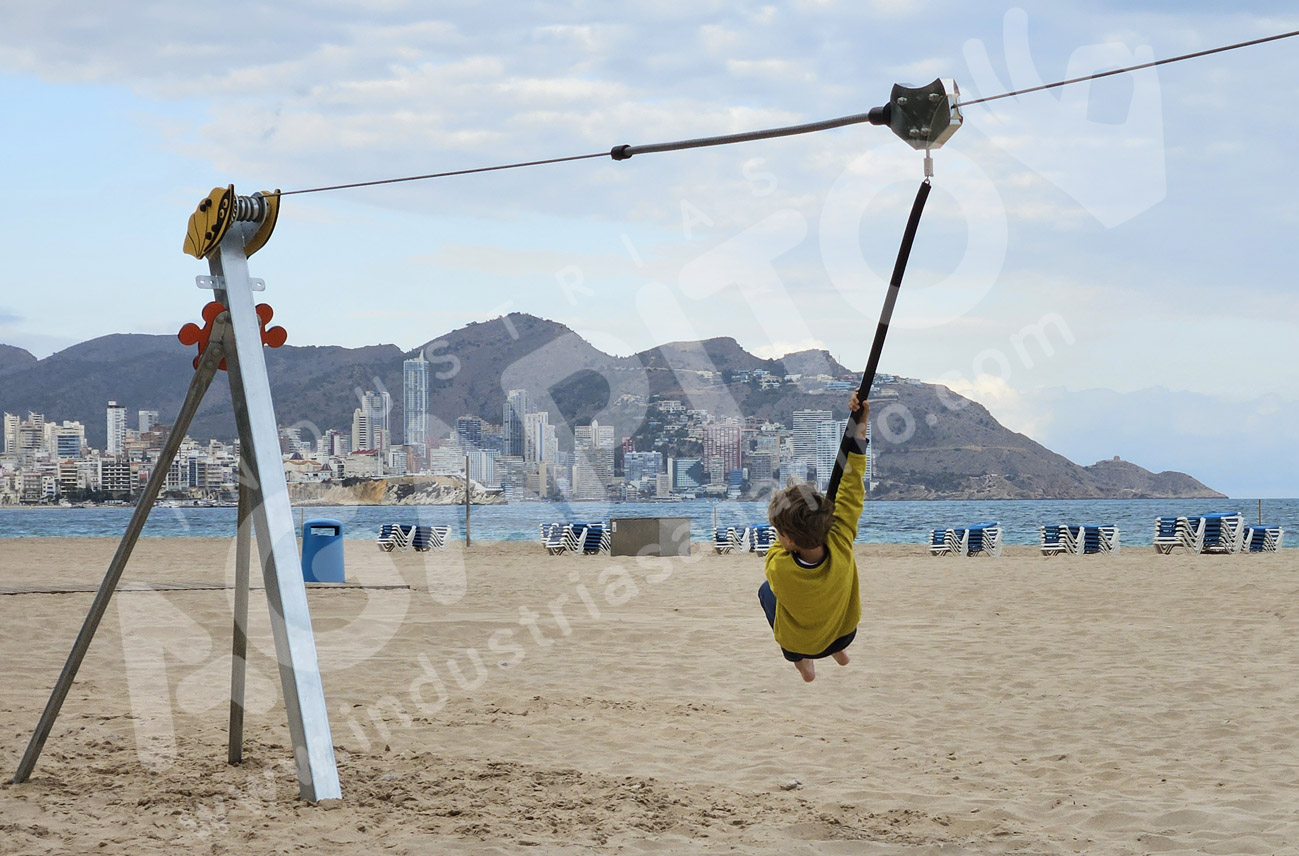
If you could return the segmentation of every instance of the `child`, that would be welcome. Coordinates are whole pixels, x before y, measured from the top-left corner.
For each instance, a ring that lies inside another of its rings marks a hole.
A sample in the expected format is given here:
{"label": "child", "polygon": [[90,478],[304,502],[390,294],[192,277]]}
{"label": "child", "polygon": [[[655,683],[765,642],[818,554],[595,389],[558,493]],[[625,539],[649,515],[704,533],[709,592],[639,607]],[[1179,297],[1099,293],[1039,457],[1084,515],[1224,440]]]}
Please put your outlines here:
{"label": "child", "polygon": [[766,557],[766,580],[759,590],[759,600],[786,659],[792,661],[806,683],[815,679],[814,660],[831,656],[841,666],[850,662],[846,649],[854,640],[861,610],[857,570],[852,548],[863,507],[867,420],[870,406],[859,402],[855,391],[848,402],[851,412],[863,409],[856,427],[856,447],[847,454],[843,477],[833,503],[808,484],[788,487],[774,495],[769,506],[769,520],[776,531],[778,546],[773,545]]}

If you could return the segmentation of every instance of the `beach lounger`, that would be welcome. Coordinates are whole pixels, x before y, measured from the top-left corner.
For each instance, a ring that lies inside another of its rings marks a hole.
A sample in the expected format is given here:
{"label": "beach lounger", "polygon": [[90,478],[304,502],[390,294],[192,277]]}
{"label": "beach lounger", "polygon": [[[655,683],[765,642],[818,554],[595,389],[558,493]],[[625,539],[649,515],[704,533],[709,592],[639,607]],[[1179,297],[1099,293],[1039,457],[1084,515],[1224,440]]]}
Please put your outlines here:
{"label": "beach lounger", "polygon": [[1120,550],[1120,529],[1115,525],[1104,525],[1096,527],[1099,534],[1099,539],[1102,553],[1118,553]]}
{"label": "beach lounger", "polygon": [[586,524],[577,523],[564,524],[562,537],[563,549],[564,552],[576,553],[580,554],[584,545]]}
{"label": "beach lounger", "polygon": [[392,552],[396,547],[396,543],[394,539],[394,524],[383,524],[380,528],[379,534],[377,538],[377,544],[380,549],[386,552]]}
{"label": "beach lounger", "polygon": [[1156,519],[1153,543],[1156,551],[1165,554],[1169,554],[1178,547],[1190,553],[1200,553],[1204,542],[1205,522],[1201,517],[1160,517]]}
{"label": "beach lounger", "polygon": [[715,527],[714,532],[713,546],[718,554],[722,554],[736,552],[739,548],[740,544],[739,539],[734,527]]}
{"label": "beach lounger", "polygon": [[564,539],[564,525],[560,523],[540,524],[541,536],[541,542],[548,554],[555,555],[563,553],[566,549]]}
{"label": "beach lounger", "polygon": [[1210,553],[1235,553],[1240,551],[1243,541],[1244,527],[1242,514],[1234,512],[1217,512],[1204,515],[1202,519],[1204,524],[1204,533],[1201,545],[1201,552]]}
{"label": "beach lounger", "polygon": [[959,545],[954,529],[936,529],[930,531],[929,544],[930,555],[946,555],[959,554]]}
{"label": "beach lounger", "polygon": [[1075,552],[1072,538],[1064,525],[1045,525],[1040,527],[1040,547],[1042,555],[1049,556]]}
{"label": "beach lounger", "polygon": [[1042,555],[1047,556],[1057,555],[1061,553],[1075,553],[1074,542],[1066,526],[1060,525],[1045,525],[1040,527],[1040,546]]}
{"label": "beach lounger", "polygon": [[1182,546],[1182,523],[1186,518],[1164,517],[1156,517],[1153,541],[1154,547],[1158,553],[1169,554],[1176,548]]}
{"label": "beach lounger", "polygon": [[1244,527],[1242,546],[1242,551],[1247,553],[1268,552],[1275,552],[1282,546],[1284,531],[1280,526],[1251,525]]}
{"label": "beach lounger", "polygon": [[584,536],[582,543],[581,554],[609,553],[611,542],[609,528],[600,522],[586,524]]}
{"label": "beach lounger", "polygon": [[380,529],[380,533],[377,539],[378,546],[387,553],[396,550],[404,551],[409,548],[414,527],[406,527],[399,524],[383,524]]}
{"label": "beach lounger", "polygon": [[1119,548],[1119,532],[1117,527],[1112,525],[1085,525],[1076,527],[1067,527],[1071,535],[1076,541],[1075,552],[1085,555],[1117,552]]}
{"label": "beach lounger", "polygon": [[444,550],[449,532],[449,526],[422,526],[416,525],[414,529],[411,540],[411,545],[417,552],[426,552],[432,549]]}
{"label": "beach lounger", "polygon": [[768,524],[761,524],[746,529],[746,536],[748,543],[747,549],[765,557],[776,540],[774,527]]}
{"label": "beach lounger", "polygon": [[995,557],[1001,555],[1002,550],[1001,537],[1001,529],[998,523],[994,522],[975,524],[965,530],[963,541],[963,553],[970,556],[981,554]]}
{"label": "beach lounger", "polygon": [[1206,523],[1203,517],[1187,517],[1181,519],[1181,532],[1184,549],[1188,552],[1197,553],[1202,552],[1205,536]]}
{"label": "beach lounger", "polygon": [[411,541],[411,547],[417,552],[425,552],[430,550],[432,546],[432,536],[430,528],[426,526],[416,525],[413,530]]}

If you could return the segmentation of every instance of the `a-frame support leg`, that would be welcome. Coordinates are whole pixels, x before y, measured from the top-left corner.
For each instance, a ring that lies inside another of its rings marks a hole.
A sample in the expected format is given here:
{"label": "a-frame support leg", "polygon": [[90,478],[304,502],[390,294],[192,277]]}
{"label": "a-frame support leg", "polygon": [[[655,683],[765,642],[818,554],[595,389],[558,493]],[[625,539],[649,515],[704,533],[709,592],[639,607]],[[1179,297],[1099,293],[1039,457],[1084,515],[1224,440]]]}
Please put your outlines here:
{"label": "a-frame support leg", "polygon": [[234,765],[242,762],[242,740],[244,715],[250,556],[251,552],[252,498],[251,474],[241,465],[239,477],[233,631],[228,763]]}
{"label": "a-frame support leg", "polygon": [[[208,347],[202,355],[181,408],[145,487],[138,500],[124,535],[97,592],[81,629],[12,780],[16,784],[27,781],[38,759],[120,579],[140,534],[196,412],[217,371],[223,355],[223,348],[217,343]],[[229,316],[223,314],[214,322],[212,339],[218,341],[224,336]]]}
{"label": "a-frame support leg", "polygon": [[242,222],[232,225],[215,252],[208,257],[219,300],[228,308],[234,345],[227,348],[227,365],[241,448],[241,464],[253,481],[253,514],[285,704],[301,797],[310,801],[341,798],[341,794],[323,688],[300,565],[300,557],[280,451],[278,431],[261,339],[261,323],[255,311],[245,249],[257,224]]}

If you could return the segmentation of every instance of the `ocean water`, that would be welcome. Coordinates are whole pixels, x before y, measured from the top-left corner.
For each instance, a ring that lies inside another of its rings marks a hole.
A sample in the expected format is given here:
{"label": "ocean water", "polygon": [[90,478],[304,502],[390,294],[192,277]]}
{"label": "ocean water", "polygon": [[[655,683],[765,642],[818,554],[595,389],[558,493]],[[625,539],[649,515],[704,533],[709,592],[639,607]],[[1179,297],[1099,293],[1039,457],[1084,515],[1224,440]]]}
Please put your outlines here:
{"label": "ocean water", "polygon": [[[998,521],[1003,529],[1003,544],[1039,544],[1039,526],[1046,524],[1111,524],[1119,526],[1123,546],[1150,545],[1156,517],[1240,511],[1248,523],[1258,523],[1258,499],[1221,500],[917,501],[867,502],[859,527],[858,542],[924,544],[931,529],[963,526],[984,521]],[[693,540],[710,540],[714,518],[718,525],[740,527],[766,521],[766,502],[715,502],[701,500],[663,503],[515,503],[498,506],[474,506],[471,511],[471,537],[480,541],[539,539],[539,524],[552,522],[603,521],[618,517],[690,517]],[[121,537],[133,510],[129,508],[0,508],[0,537]],[[373,539],[382,523],[445,525],[451,528],[450,539],[464,540],[464,510],[462,506],[360,507],[294,508],[295,522],[327,517],[342,522],[346,539]],[[232,507],[212,508],[154,508],[142,537],[225,537],[234,535],[236,512]],[[1299,547],[1299,499],[1263,499],[1263,522],[1286,528],[1285,547]]]}

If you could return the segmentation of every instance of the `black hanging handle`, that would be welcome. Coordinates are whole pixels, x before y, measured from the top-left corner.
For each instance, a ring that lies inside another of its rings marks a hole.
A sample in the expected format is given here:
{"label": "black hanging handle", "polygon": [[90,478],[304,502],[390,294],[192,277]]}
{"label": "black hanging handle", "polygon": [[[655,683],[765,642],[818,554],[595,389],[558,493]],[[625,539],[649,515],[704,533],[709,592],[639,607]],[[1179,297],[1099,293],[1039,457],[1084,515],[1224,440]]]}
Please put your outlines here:
{"label": "black hanging handle", "polygon": [[[874,380],[896,300],[905,271],[923,209],[931,188],[931,182],[927,178],[921,183],[914,201],[901,243],[864,374],[858,392],[858,400],[865,404]],[[826,491],[827,498],[833,502],[842,478],[847,455],[851,449],[855,449],[855,432],[863,408],[850,415]]]}

